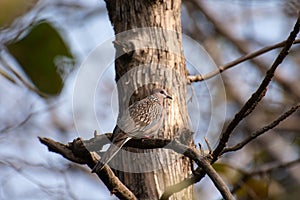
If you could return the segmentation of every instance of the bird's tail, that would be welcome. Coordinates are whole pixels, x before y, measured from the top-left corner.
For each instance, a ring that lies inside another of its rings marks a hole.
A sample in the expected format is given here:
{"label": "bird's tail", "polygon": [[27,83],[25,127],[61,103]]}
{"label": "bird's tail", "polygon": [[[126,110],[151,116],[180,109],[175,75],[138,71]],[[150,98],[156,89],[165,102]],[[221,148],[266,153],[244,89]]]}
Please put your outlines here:
{"label": "bird's tail", "polygon": [[94,167],[92,170],[92,173],[95,173],[101,171],[106,164],[111,161],[111,160],[118,152],[123,146],[125,143],[129,141],[132,137],[127,137],[123,139],[113,142],[108,149],[101,158],[98,162]]}

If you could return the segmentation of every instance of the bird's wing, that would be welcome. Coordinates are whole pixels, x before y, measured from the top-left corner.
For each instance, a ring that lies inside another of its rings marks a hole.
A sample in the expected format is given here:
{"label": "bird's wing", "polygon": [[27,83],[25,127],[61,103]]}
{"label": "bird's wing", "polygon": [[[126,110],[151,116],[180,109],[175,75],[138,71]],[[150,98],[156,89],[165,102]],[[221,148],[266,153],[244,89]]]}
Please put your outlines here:
{"label": "bird's wing", "polygon": [[119,127],[125,132],[134,137],[134,136],[141,135],[146,131],[150,129],[156,125],[160,120],[162,116],[162,112],[163,108],[157,100],[150,98],[146,98],[131,105],[128,110],[127,114],[123,115],[118,122]]}

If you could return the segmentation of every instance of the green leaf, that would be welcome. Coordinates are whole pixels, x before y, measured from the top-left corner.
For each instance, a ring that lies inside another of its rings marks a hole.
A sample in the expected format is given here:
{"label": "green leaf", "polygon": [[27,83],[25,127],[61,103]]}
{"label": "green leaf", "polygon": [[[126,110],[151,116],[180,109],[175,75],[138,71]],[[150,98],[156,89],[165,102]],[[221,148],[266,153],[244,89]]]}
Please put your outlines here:
{"label": "green leaf", "polygon": [[63,57],[67,57],[73,60],[74,59],[68,47],[65,43],[60,35],[54,27],[50,23],[43,21],[33,27],[27,35],[22,39],[14,43],[8,45],[7,47],[11,53],[19,63],[27,75],[32,81],[35,86],[43,93],[50,95],[58,95],[61,91],[63,87],[63,81],[61,76],[57,65],[55,65],[55,59]]}

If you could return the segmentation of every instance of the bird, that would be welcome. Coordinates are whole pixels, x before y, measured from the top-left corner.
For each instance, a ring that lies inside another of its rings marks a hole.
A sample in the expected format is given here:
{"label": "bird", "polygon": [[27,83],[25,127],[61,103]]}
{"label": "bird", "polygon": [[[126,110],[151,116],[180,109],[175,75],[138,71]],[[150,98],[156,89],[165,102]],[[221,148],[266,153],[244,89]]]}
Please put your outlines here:
{"label": "bird", "polygon": [[[102,170],[118,152],[123,146],[126,143],[133,138],[140,138],[149,137],[156,134],[162,125],[164,118],[163,99],[173,99],[164,89],[160,88],[156,88],[152,90],[150,95],[141,100],[134,103],[119,117],[118,116],[117,125],[113,132],[112,143],[108,149],[97,163],[92,169],[92,173],[98,172]],[[119,128],[122,131],[118,131]]]}

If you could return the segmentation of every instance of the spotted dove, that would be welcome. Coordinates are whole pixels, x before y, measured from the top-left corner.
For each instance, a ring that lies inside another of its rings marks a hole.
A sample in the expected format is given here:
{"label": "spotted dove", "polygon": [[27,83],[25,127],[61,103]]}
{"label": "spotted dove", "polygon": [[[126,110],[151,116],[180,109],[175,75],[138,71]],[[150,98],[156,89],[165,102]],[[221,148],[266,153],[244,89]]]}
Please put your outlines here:
{"label": "spotted dove", "polygon": [[[92,172],[98,172],[102,170],[105,164],[107,164],[118,152],[123,146],[128,141],[133,138],[139,138],[148,137],[157,133],[161,126],[164,119],[163,100],[166,98],[173,99],[164,89],[157,88],[153,90],[151,95],[146,97],[143,99],[132,104],[127,111],[118,119],[116,128],[113,133],[112,143],[107,151],[93,168]],[[118,128],[123,131],[117,131]]]}

